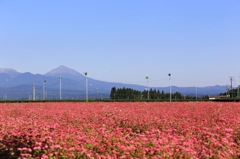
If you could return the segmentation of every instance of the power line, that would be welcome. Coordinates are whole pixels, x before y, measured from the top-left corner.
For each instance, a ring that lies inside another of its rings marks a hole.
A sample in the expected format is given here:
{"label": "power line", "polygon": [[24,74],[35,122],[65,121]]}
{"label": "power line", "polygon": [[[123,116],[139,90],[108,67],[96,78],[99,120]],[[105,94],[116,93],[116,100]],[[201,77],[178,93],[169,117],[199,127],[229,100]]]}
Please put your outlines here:
{"label": "power line", "polygon": [[54,84],[48,86],[48,85],[45,87],[49,88],[59,84],[61,82],[58,82]]}
{"label": "power line", "polygon": [[80,81],[75,83],[70,84],[62,82],[62,84],[69,85],[76,85],[86,80],[84,79]]}
{"label": "power line", "polygon": [[232,81],[234,77],[230,76],[230,78],[229,76],[231,84],[231,88],[232,98],[233,96],[232,83]]}

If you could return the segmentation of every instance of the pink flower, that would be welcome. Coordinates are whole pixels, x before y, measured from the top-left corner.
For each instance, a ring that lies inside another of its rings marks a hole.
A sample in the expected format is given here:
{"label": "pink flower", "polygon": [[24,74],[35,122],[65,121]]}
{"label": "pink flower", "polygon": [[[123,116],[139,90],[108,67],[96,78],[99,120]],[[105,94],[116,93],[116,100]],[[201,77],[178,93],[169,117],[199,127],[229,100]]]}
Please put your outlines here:
{"label": "pink flower", "polygon": [[70,151],[74,151],[75,149],[76,148],[72,147],[68,149]]}
{"label": "pink flower", "polygon": [[41,150],[41,147],[35,147],[32,149],[37,150]]}
{"label": "pink flower", "polygon": [[227,132],[233,132],[233,129],[229,128],[228,128],[223,129]]}

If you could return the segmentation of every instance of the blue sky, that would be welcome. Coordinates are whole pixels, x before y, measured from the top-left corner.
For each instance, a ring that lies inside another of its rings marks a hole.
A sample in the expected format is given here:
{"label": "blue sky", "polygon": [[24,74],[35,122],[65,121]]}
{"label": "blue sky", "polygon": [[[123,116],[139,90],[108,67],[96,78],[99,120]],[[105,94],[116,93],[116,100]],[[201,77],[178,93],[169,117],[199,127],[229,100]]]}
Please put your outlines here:
{"label": "blue sky", "polygon": [[20,72],[27,72],[43,74],[62,65],[69,67],[81,73],[87,72],[90,78],[111,82],[130,83],[144,85],[148,84],[144,76],[149,76],[149,86],[169,86],[168,73],[172,73],[172,85],[179,86],[209,86],[230,84],[230,76],[234,77],[234,86],[240,85],[240,0],[203,0],[199,1],[187,0],[93,0],[86,1],[82,0],[72,0],[68,1],[58,0],[0,0],[0,68],[13,68]]}

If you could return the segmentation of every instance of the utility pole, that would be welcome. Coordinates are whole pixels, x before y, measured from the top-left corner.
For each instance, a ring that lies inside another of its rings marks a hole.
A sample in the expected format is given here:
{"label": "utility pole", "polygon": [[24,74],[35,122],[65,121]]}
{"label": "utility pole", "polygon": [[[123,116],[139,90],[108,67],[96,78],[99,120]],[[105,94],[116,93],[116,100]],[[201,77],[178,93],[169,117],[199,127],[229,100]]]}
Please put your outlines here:
{"label": "utility pole", "polygon": [[232,98],[233,96],[233,92],[232,85],[232,81],[234,77],[230,76],[229,79],[230,77],[231,84],[231,88]]}
{"label": "utility pole", "polygon": [[169,75],[169,80],[170,92],[170,103],[171,101],[171,97],[172,99],[171,94],[171,74],[169,72],[168,77]]}
{"label": "utility pole", "polygon": [[47,97],[48,95],[46,91],[45,90],[45,98],[47,101]]}
{"label": "utility pole", "polygon": [[238,85],[237,97],[239,97],[239,89],[240,85]]}
{"label": "utility pole", "polygon": [[32,85],[32,100],[35,100],[35,87],[33,82]]}
{"label": "utility pole", "polygon": [[3,96],[3,100],[7,100],[7,94],[4,94]]}
{"label": "utility pole", "polygon": [[227,97],[230,97],[229,92],[228,84],[226,84],[226,93]]}
{"label": "utility pole", "polygon": [[62,99],[61,88],[61,81],[62,77],[59,77],[60,83],[60,101]]}
{"label": "utility pole", "polygon": [[149,77],[146,77],[147,81],[147,85],[148,97],[148,101],[149,99],[149,90],[148,81]]}
{"label": "utility pole", "polygon": [[88,102],[88,83],[87,72],[84,73],[86,77],[86,102]]}
{"label": "utility pole", "polygon": [[196,101],[197,99],[197,85],[196,87]]}
{"label": "utility pole", "polygon": [[238,85],[238,98],[239,96],[239,89],[240,85]]}
{"label": "utility pole", "polygon": [[44,80],[43,83],[43,100],[45,100],[45,86],[46,80]]}

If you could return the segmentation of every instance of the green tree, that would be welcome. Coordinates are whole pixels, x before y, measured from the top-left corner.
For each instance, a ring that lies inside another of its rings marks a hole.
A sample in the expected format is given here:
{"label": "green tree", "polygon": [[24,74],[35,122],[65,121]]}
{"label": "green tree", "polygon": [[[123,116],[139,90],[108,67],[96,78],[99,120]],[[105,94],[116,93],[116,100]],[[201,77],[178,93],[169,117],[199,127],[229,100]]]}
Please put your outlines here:
{"label": "green tree", "polygon": [[111,89],[110,98],[111,99],[115,99],[115,97],[117,90],[116,92],[116,87],[114,87]]}

